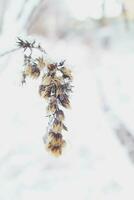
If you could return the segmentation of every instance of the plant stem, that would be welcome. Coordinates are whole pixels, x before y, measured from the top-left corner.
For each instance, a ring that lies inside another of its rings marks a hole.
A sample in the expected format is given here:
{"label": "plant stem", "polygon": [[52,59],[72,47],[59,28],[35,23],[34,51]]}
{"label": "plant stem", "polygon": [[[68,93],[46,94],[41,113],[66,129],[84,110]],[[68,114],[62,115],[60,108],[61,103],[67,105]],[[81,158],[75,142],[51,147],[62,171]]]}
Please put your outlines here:
{"label": "plant stem", "polygon": [[14,52],[20,49],[21,48],[15,48],[10,50],[3,52],[5,53],[0,54],[0,57],[2,57]]}

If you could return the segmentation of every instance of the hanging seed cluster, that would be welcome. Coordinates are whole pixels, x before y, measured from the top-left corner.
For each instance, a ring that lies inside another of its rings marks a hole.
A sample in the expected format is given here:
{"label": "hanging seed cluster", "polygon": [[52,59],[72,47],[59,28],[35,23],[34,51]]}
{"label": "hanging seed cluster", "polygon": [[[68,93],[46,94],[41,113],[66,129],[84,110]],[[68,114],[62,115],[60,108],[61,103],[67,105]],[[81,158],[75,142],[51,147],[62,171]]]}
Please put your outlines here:
{"label": "hanging seed cluster", "polygon": [[[48,62],[45,58],[46,53],[44,49],[39,45],[37,45],[35,41],[31,43],[27,41],[23,41],[22,39],[18,38],[18,46],[24,50],[24,69],[22,75],[22,84],[26,83],[26,78],[29,77],[36,79],[41,76],[41,82],[39,88],[39,94],[42,98],[48,102],[47,111],[47,115],[49,118],[48,126],[46,135],[45,136],[44,142],[48,151],[52,153],[53,155],[58,156],[62,154],[62,150],[63,148],[66,144],[65,140],[63,139],[63,135],[62,133],[64,130],[67,131],[67,128],[64,123],[65,117],[64,112],[64,108],[70,108],[70,104],[69,95],[71,91],[72,93],[72,73],[70,69],[65,66],[65,61],[58,63],[54,63]],[[42,53],[42,57],[33,58],[32,55],[34,49],[38,50]],[[25,52],[28,48],[30,50],[30,54],[26,56]]]}

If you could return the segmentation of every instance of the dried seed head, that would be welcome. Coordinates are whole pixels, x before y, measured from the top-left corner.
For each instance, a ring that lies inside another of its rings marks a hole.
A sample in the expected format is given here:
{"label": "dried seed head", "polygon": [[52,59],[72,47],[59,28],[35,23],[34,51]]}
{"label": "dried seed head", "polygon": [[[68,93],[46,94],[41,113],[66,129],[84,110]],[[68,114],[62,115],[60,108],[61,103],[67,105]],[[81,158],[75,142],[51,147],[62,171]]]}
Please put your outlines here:
{"label": "dried seed head", "polygon": [[73,87],[70,82],[66,82],[68,83],[64,83],[61,87],[62,89],[62,93],[67,93],[65,94],[72,92],[72,87]]}
{"label": "dried seed head", "polygon": [[28,76],[32,77],[33,78],[38,78],[40,74],[40,69],[36,66],[38,65],[33,65],[29,64],[26,68],[25,70],[25,74]]}
{"label": "dried seed head", "polygon": [[63,121],[65,117],[64,114],[65,113],[61,110],[57,110],[56,113],[56,117],[59,121]]}
{"label": "dried seed head", "polygon": [[18,43],[18,47],[23,48],[24,48],[25,51],[27,48],[32,48],[34,46],[35,42],[35,41],[31,43],[26,40],[25,41],[21,39],[18,37],[17,40],[18,38],[17,45]]}
{"label": "dried seed head", "polygon": [[62,106],[66,108],[70,108],[70,102],[67,95],[65,94],[60,94],[58,97],[59,100]]}
{"label": "dried seed head", "polygon": [[53,155],[57,157],[61,155],[62,154],[62,150],[60,146],[54,146],[53,148],[52,146],[51,152]]}
{"label": "dried seed head", "polygon": [[66,144],[65,140],[62,139],[62,135],[59,133],[55,134],[57,133],[52,132],[50,134],[49,132],[48,142],[46,146],[47,150],[51,152],[53,155],[58,156],[62,154],[62,150],[65,146]]}
{"label": "dried seed head", "polygon": [[47,64],[46,60],[45,62],[43,58],[44,57],[40,57],[36,59],[38,63],[37,66],[38,64],[39,69],[43,69]]}
{"label": "dried seed head", "polygon": [[58,64],[53,63],[55,64],[48,64],[47,66],[48,70],[52,71],[56,69],[57,65]]}
{"label": "dried seed head", "polygon": [[63,83],[65,84],[58,85],[56,89],[56,96],[57,96],[60,95],[58,96],[65,94],[69,94],[67,93],[72,92],[72,85],[71,87],[70,83]]}
{"label": "dried seed head", "polygon": [[27,76],[31,76],[32,70],[32,65],[29,64],[25,69],[24,72]]}
{"label": "dried seed head", "polygon": [[55,119],[52,126],[52,131],[56,133],[60,133],[62,131],[63,127],[63,123],[57,119],[55,117]]}
{"label": "dried seed head", "polygon": [[57,86],[56,89],[56,93],[55,94],[57,98],[58,96],[59,95],[63,93],[62,88],[61,86]]}
{"label": "dried seed head", "polygon": [[57,139],[62,139],[62,134],[60,133],[55,133],[51,130],[48,135],[48,141],[51,141],[54,137],[57,141]]}
{"label": "dried seed head", "polygon": [[58,145],[61,146],[62,144],[62,140],[63,139],[59,138],[54,137],[51,141],[51,145],[56,146],[54,145]]}
{"label": "dried seed head", "polygon": [[54,76],[53,81],[54,84],[58,87],[60,87],[63,81],[64,80],[60,77]]}
{"label": "dried seed head", "polygon": [[[65,117],[63,111],[59,109],[59,104],[65,107],[66,108],[70,108],[70,103],[68,94],[72,91],[71,80],[72,82],[72,74],[71,70],[64,66],[65,60],[60,62],[61,63],[54,63],[51,61],[43,57],[44,53],[46,53],[44,49],[40,46],[40,44],[37,45],[35,41],[31,42],[25,41],[19,38],[18,39],[18,45],[21,49],[22,47],[25,53],[26,50],[30,50],[30,53],[28,55],[24,53],[24,63],[25,69],[23,72],[22,77],[23,75],[22,83],[25,83],[25,80],[27,76],[29,76],[33,78],[35,78],[39,77],[41,72],[43,71],[44,73],[41,84],[39,87],[39,93],[41,97],[48,100],[48,110],[50,118],[48,130],[49,131],[47,137],[43,138],[45,144],[47,148],[52,154],[56,156],[60,156],[62,153],[63,148],[66,144],[66,143],[61,133],[64,129],[65,130],[67,131],[67,127],[64,125],[63,121]],[[35,49],[41,51],[42,57],[34,58],[33,55],[33,50]],[[45,70],[41,70],[44,69],[45,67]]]}
{"label": "dried seed head", "polygon": [[40,85],[39,88],[39,92],[40,96],[46,99],[48,99],[51,95],[51,87],[42,85]]}
{"label": "dried seed head", "polygon": [[50,102],[48,106],[48,112],[51,113],[55,113],[55,112],[57,109],[57,101],[56,97],[52,96],[51,97]]}
{"label": "dried seed head", "polygon": [[65,67],[63,67],[59,70],[62,72],[63,76],[63,78],[69,78],[71,81],[73,77],[72,76],[72,71],[69,69]]}
{"label": "dried seed head", "polygon": [[52,77],[50,76],[43,76],[42,81],[42,85],[45,85],[46,86],[51,84],[52,82]]}

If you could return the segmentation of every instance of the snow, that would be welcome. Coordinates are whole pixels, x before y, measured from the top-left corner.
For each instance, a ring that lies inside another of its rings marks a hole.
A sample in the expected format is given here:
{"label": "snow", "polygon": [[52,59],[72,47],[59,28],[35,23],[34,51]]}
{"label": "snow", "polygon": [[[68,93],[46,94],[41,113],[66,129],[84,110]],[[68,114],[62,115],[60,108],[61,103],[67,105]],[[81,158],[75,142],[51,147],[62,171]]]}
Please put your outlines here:
{"label": "snow", "polygon": [[[121,119],[133,134],[134,127],[133,124],[133,102],[134,98],[133,91],[133,51],[134,47],[132,41],[133,35],[123,35],[119,31],[117,36],[116,31],[112,31],[112,48],[103,50],[96,41],[98,46],[88,46],[78,37],[59,41],[55,41],[43,38],[42,42],[52,58],[57,59],[67,59],[68,65],[71,65],[74,75],[74,92],[71,98],[72,105],[72,109],[66,112],[66,122],[69,132],[64,134],[68,144],[63,154],[60,158],[55,158],[48,154],[45,149],[42,138],[46,131],[47,121],[45,109],[47,104],[39,97],[38,92],[39,81],[28,80],[26,86],[21,87],[22,52],[16,52],[0,60],[0,124],[0,200],[38,200],[68,199],[89,200],[121,200],[134,200],[134,192],[133,188],[134,182],[134,170],[133,165],[124,147],[120,142],[111,125],[115,124],[116,119],[113,118],[114,115]],[[0,36],[1,48],[0,53],[13,47],[18,34],[24,35],[23,27],[30,13],[30,5],[35,6],[38,1],[29,1],[24,18],[22,17],[19,22],[16,19],[24,1],[16,1],[16,10],[13,4],[7,11],[5,18],[5,26],[3,30],[3,35]],[[112,118],[108,118],[107,114],[103,111],[100,96],[99,89],[102,89],[113,113]],[[14,25],[12,29],[9,25],[9,22]],[[12,13],[14,9],[16,13]],[[13,17],[9,18],[10,14]]]}
{"label": "snow", "polygon": [[[126,200],[129,195],[129,200],[133,200],[134,194],[133,188],[134,180],[134,171],[133,166],[128,157],[123,147],[118,140],[115,134],[109,125],[105,115],[102,111],[100,105],[100,101],[97,87],[96,74],[100,77],[104,84],[104,89],[114,110],[118,111],[118,114],[124,117],[127,109],[131,105],[125,101],[126,107],[123,106],[122,97],[118,100],[119,94],[117,84],[113,79],[115,77],[123,84],[123,88],[128,86],[122,81],[132,81],[132,54],[128,53],[129,66],[124,60],[122,54],[111,52],[103,52],[101,67],[94,70],[91,65],[95,66],[95,62],[91,52],[87,51],[87,47],[75,43],[71,45],[61,42],[57,49],[52,50],[51,54],[57,56],[61,54],[73,63],[73,69],[75,78],[74,81],[75,88],[72,97],[72,110],[66,112],[66,122],[69,128],[69,132],[67,136],[68,145],[64,153],[61,158],[54,158],[46,152],[43,144],[42,137],[45,133],[47,122],[45,115],[45,103],[39,98],[38,91],[38,87],[39,81],[28,81],[26,86],[21,86],[20,82],[21,62],[22,64],[21,52],[16,53],[10,57],[10,61],[0,76],[0,89],[1,93],[0,116],[1,125],[0,138],[0,200],[17,199],[23,200],[34,199],[50,199],[63,199],[98,200]],[[127,94],[131,95],[127,87],[126,89]],[[132,91],[132,85],[128,83],[130,87],[130,91]],[[62,51],[66,46],[66,52]],[[88,67],[89,60],[91,67]],[[75,52],[76,58],[72,52]]]}

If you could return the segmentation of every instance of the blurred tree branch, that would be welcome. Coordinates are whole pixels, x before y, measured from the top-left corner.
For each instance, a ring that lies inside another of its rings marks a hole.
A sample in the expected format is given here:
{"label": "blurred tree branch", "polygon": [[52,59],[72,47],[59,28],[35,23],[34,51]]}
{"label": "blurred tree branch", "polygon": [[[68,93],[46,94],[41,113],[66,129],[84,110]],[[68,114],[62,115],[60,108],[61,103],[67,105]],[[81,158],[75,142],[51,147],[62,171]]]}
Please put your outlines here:
{"label": "blurred tree branch", "polygon": [[0,10],[0,33],[2,33],[2,30],[4,18],[7,5],[7,0],[3,0],[1,3]]}
{"label": "blurred tree branch", "polygon": [[16,48],[14,48],[10,50],[8,50],[0,54],[0,57],[3,57],[14,52],[19,50],[21,48],[18,47]]}
{"label": "blurred tree branch", "polygon": [[124,2],[122,2],[122,13],[123,17],[126,30],[129,30],[129,23],[128,19],[126,6]]}
{"label": "blurred tree branch", "polygon": [[112,129],[118,138],[120,142],[125,148],[125,149],[127,152],[131,161],[134,163],[134,137],[132,132],[127,126],[125,122],[121,119],[120,118],[113,110],[110,105],[107,99],[103,87],[104,89],[104,87],[101,80],[97,75],[96,78],[97,85],[100,101],[102,111],[104,112],[108,121],[109,122]]}
{"label": "blurred tree branch", "polygon": [[34,7],[33,8],[29,16],[26,24],[25,27],[27,29],[28,33],[29,31],[33,25],[34,23],[38,18],[42,10],[44,10],[44,5],[45,1],[44,0],[40,0],[38,4]]}
{"label": "blurred tree branch", "polygon": [[20,17],[21,18],[23,15],[24,9],[25,11],[26,4],[27,4],[29,0],[24,0],[23,4],[17,17],[18,21]]}

